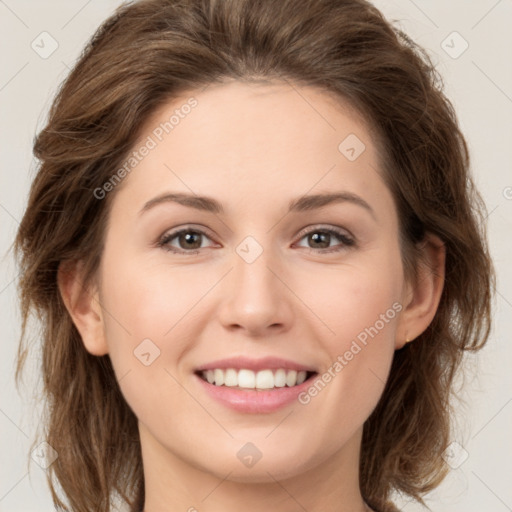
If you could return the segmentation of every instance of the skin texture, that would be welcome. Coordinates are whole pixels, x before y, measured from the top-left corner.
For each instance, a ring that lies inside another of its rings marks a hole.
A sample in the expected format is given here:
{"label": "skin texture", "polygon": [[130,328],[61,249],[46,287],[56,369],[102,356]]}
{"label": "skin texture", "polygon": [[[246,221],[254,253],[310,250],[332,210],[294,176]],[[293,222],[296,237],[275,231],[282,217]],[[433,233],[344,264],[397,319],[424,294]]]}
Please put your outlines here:
{"label": "skin texture", "polygon": [[[358,469],[362,427],[382,394],[395,350],[424,331],[434,316],[441,295],[444,272],[444,247],[433,237],[422,247],[429,264],[421,267],[418,283],[405,282],[400,254],[397,213],[391,194],[378,172],[380,161],[369,130],[353,110],[318,90],[286,84],[249,85],[234,81],[215,85],[165,104],[148,120],[138,140],[143,141],[192,95],[199,104],[173,128],[123,180],[113,201],[97,286],[81,287],[80,264],[71,273],[59,275],[60,290],[88,351],[96,355],[109,354],[126,400],[138,418],[145,476],[146,511],[188,510],[229,512],[239,510],[289,512],[304,508],[310,511],[364,511],[365,507],[359,491]],[[306,405],[296,402],[270,414],[238,413],[212,400],[201,387],[193,370],[213,360],[240,355],[255,358],[276,356],[314,367],[321,374],[349,349],[359,334],[377,322],[396,303],[401,309],[325,387]],[[287,214],[289,202],[304,195],[343,191],[359,195],[372,207],[373,215],[357,204],[341,201],[315,210]],[[140,214],[145,202],[170,191],[213,197],[223,205],[224,213],[205,212],[171,202],[161,203]],[[196,240],[200,249],[187,249],[187,242],[177,236],[166,245],[189,254],[176,254],[157,244],[164,234],[185,226],[207,232]],[[160,355],[147,367],[133,355],[143,339],[149,339],[160,349]],[[365,150],[352,162],[337,147],[351,133],[365,143]],[[235,250],[250,235],[264,251],[249,265]],[[245,467],[236,454],[249,441],[263,454],[254,467]],[[336,227],[356,242],[349,247],[334,235],[325,235],[325,246],[305,235]]]}

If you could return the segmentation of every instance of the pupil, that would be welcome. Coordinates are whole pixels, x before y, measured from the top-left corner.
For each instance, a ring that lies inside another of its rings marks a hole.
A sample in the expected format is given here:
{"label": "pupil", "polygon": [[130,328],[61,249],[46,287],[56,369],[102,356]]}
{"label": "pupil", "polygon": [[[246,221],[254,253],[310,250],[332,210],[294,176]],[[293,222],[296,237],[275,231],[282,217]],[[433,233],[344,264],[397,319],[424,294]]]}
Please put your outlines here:
{"label": "pupil", "polygon": [[[182,241],[184,238],[187,243],[192,242],[192,245],[194,242],[193,238],[195,237],[199,238],[200,234],[199,233],[195,233],[191,234],[192,233],[188,233],[184,235],[181,235],[180,239],[181,237]],[[188,248],[200,248],[200,243],[199,241],[199,246],[195,247],[197,246],[192,247],[189,243]],[[197,245],[197,241],[196,239],[196,243]]]}
{"label": "pupil", "polygon": [[330,234],[326,233],[315,233],[311,235],[310,236],[311,240],[318,244],[318,242],[323,246],[320,248],[325,248],[329,247],[329,241],[326,242],[324,239],[323,243],[321,239],[323,237],[330,237]]}

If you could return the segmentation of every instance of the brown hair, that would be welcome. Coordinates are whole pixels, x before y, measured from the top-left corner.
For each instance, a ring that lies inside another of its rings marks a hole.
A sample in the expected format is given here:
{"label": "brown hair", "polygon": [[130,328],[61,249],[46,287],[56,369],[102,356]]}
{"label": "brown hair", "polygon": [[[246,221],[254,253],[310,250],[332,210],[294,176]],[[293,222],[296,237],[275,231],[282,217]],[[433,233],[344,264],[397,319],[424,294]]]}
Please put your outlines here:
{"label": "brown hair", "polygon": [[[122,6],[97,30],[52,103],[47,125],[35,139],[34,152],[40,163],[15,243],[22,275],[19,286],[23,321],[16,376],[18,382],[28,350],[26,327],[32,310],[37,313],[42,325],[42,368],[46,409],[46,440],[60,455],[47,471],[55,506],[78,512],[109,511],[114,496],[123,498],[137,511],[144,502],[144,483],[136,417],[122,396],[108,355],[97,357],[87,352],[61,298],[57,284],[57,270],[62,262],[82,260],[87,281],[94,278],[101,257],[106,221],[115,190],[99,201],[92,192],[108,181],[133,146],[144,123],[158,106],[185,92],[228,78],[239,80],[285,80],[322,89],[354,106],[380,135],[382,167],[399,213],[402,253],[406,272],[410,273],[417,263],[416,243],[429,231],[441,238],[446,248],[446,278],[439,308],[431,325],[414,341],[395,353],[390,375],[379,404],[364,426],[360,470],[361,493],[370,506],[383,511],[395,510],[389,499],[394,490],[422,501],[421,495],[438,486],[448,470],[441,456],[450,441],[452,383],[465,351],[479,349],[489,337],[494,274],[484,231],[485,207],[470,178],[468,150],[451,103],[443,94],[441,81],[427,54],[385,20],[376,8],[364,0],[146,0]],[[66,496],[57,495],[57,482]]]}

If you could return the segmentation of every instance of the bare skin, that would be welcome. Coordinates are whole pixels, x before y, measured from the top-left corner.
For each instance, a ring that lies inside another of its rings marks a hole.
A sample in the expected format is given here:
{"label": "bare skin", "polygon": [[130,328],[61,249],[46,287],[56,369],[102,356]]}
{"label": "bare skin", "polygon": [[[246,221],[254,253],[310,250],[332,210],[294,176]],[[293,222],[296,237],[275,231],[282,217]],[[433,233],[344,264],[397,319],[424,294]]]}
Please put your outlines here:
{"label": "bare skin", "polygon": [[[199,90],[163,105],[146,123],[135,150],[166,120],[193,95],[198,105],[138,163],[115,192],[97,284],[83,290],[79,265],[69,274],[59,273],[61,293],[90,354],[109,354],[125,398],[139,420],[146,493],[145,512],[181,511],[321,512],[363,512],[368,509],[361,496],[358,472],[362,427],[381,397],[395,351],[426,330],[438,307],[444,279],[444,246],[432,235],[423,247],[429,265],[423,266],[417,283],[405,281],[400,252],[397,214],[392,195],[379,174],[380,162],[370,131],[355,112],[318,90],[285,84],[249,85],[234,81]],[[320,377],[331,369],[330,382],[306,403],[297,401],[268,413],[238,412],[210,398],[194,371],[207,362],[240,355],[256,359],[271,355],[313,367]],[[170,192],[212,197],[222,205],[224,213],[202,211],[166,200],[141,211],[148,201]],[[370,208],[346,199],[311,210],[288,212],[289,203],[305,195],[346,192],[361,198]],[[337,147],[351,133],[366,146],[353,162]],[[147,367],[133,353],[147,338],[161,351]],[[236,454],[249,442],[262,454],[256,464],[249,468]],[[249,235],[251,245],[242,245],[247,251],[263,250],[250,264],[236,250]],[[157,242],[177,229],[189,228],[196,238],[186,242],[184,235],[168,238],[164,247]],[[353,342],[372,326],[378,331],[355,353]],[[332,369],[339,356],[345,361],[340,372]],[[324,232],[336,228],[344,238]]]}

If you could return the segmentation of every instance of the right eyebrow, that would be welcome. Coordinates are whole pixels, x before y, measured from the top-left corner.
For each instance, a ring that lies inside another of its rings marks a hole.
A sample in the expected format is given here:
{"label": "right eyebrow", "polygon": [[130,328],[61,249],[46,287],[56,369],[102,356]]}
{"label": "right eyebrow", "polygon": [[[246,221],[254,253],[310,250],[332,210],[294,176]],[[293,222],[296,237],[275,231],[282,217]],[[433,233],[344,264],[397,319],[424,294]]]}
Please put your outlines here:
{"label": "right eyebrow", "polygon": [[140,210],[139,215],[160,204],[168,202],[173,202],[200,210],[215,213],[224,213],[224,210],[221,204],[213,198],[183,193],[165,193],[152,199],[145,203],[142,209]]}

